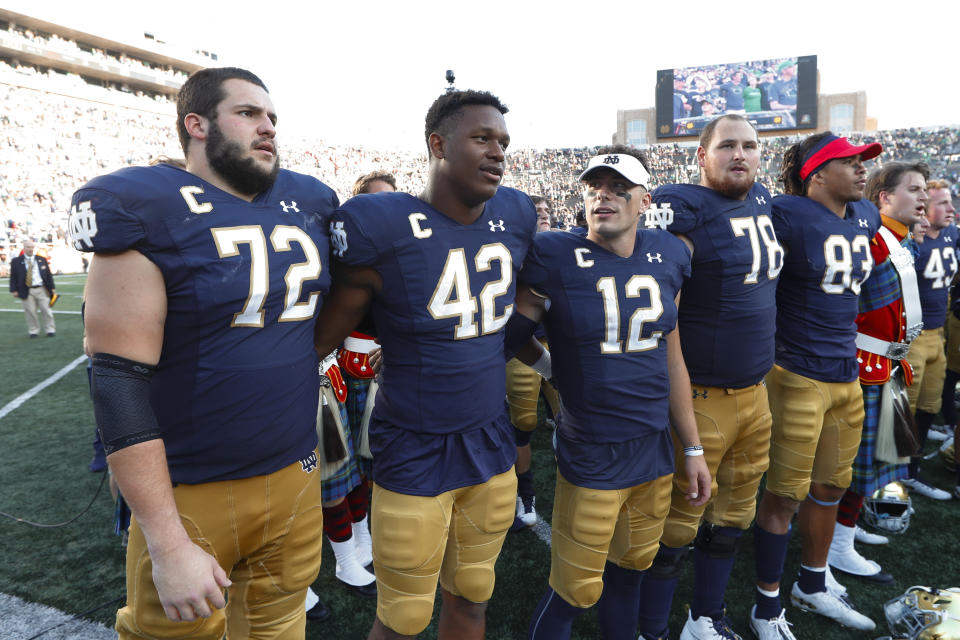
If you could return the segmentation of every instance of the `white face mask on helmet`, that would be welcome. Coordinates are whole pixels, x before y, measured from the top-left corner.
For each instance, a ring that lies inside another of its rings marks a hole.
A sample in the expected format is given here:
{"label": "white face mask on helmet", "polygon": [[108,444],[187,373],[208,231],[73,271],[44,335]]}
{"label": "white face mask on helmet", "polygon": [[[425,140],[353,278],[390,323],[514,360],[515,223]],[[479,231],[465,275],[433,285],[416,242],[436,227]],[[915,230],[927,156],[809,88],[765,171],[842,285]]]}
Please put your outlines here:
{"label": "white face mask on helmet", "polygon": [[904,594],[885,603],[884,613],[893,639],[916,640],[960,640],[960,588],[955,587],[942,590],[923,586],[912,586]]}
{"label": "white face mask on helmet", "polygon": [[900,482],[892,482],[879,489],[865,499],[861,516],[865,524],[884,533],[901,534],[909,528],[912,504],[907,489]]}

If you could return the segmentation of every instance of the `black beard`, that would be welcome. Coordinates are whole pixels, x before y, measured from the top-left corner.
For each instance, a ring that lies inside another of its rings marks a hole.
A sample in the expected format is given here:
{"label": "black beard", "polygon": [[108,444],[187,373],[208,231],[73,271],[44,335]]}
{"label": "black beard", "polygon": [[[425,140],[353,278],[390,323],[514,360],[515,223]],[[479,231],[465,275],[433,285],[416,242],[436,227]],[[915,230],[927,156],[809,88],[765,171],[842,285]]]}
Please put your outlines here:
{"label": "black beard", "polygon": [[279,158],[275,151],[275,161],[270,171],[263,170],[253,158],[244,157],[244,149],[239,143],[226,140],[216,121],[212,121],[205,148],[207,160],[211,168],[231,187],[240,194],[254,196],[269,189],[275,181],[279,170]]}

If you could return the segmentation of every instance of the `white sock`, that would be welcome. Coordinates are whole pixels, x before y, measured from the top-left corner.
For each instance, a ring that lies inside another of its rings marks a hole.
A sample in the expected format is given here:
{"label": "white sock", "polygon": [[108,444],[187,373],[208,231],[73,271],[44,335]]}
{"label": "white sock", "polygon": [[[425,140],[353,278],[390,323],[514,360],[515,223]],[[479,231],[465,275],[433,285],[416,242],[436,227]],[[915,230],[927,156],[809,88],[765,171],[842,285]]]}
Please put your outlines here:
{"label": "white sock", "polygon": [[757,586],[757,590],[763,595],[767,597],[774,598],[778,598],[780,594],[779,587],[775,590],[771,591],[765,590]]}

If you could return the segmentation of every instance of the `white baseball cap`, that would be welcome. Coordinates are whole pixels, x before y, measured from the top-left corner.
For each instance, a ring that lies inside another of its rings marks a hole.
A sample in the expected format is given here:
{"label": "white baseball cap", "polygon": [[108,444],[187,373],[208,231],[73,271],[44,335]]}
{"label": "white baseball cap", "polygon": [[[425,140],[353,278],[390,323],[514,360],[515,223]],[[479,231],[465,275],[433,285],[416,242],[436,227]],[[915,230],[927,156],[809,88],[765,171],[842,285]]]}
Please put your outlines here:
{"label": "white baseball cap", "polygon": [[600,168],[607,168],[614,171],[632,183],[642,186],[649,191],[651,181],[651,177],[638,158],[628,154],[601,154],[591,158],[586,169],[580,175],[578,180],[582,181],[594,170]]}

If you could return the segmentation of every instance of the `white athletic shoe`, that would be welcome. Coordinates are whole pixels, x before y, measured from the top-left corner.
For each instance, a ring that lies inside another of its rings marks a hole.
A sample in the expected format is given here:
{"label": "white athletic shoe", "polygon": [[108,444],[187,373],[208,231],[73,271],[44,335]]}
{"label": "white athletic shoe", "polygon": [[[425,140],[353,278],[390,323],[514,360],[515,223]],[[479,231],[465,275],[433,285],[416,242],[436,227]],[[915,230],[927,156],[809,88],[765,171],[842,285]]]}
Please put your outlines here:
{"label": "white athletic shoe", "polygon": [[927,438],[933,441],[942,442],[952,436],[952,429],[948,431],[948,428],[944,425],[939,425],[933,424],[929,430],[927,436]]}
{"label": "white athletic shoe", "polygon": [[889,539],[885,536],[878,534],[869,532],[857,525],[856,524],[854,537],[856,542],[873,545],[885,545],[889,543]]}
{"label": "white athletic shoe", "polygon": [[706,615],[693,619],[688,609],[688,617],[678,640],[742,640],[741,636],[732,630],[729,619],[725,616],[716,620]]}
{"label": "white athletic shoe", "polygon": [[905,486],[909,487],[911,491],[923,496],[933,499],[945,501],[951,499],[951,495],[946,491],[933,487],[924,483],[917,479],[908,478],[901,481]]}
{"label": "white athletic shoe", "polygon": [[791,624],[785,619],[785,610],[782,610],[777,618],[769,619],[759,619],[755,617],[756,605],[751,609],[749,623],[751,629],[756,637],[760,640],[797,640],[790,629]]}
{"label": "white athletic shoe", "polygon": [[840,597],[829,590],[812,594],[807,594],[800,589],[798,583],[794,583],[791,593],[791,603],[796,607],[802,610],[819,614],[832,619],[846,627],[866,631],[873,631],[877,627],[872,620],[855,610],[852,604],[848,599]]}
{"label": "white athletic shoe", "polygon": [[535,497],[531,496],[527,499],[518,495],[516,499],[516,513],[514,521],[509,531],[521,531],[536,524],[538,518],[535,509]]}
{"label": "white athletic shoe", "polygon": [[828,563],[826,570],[825,582],[827,589],[839,597],[843,598],[847,598],[848,594],[847,588],[835,579]]}

